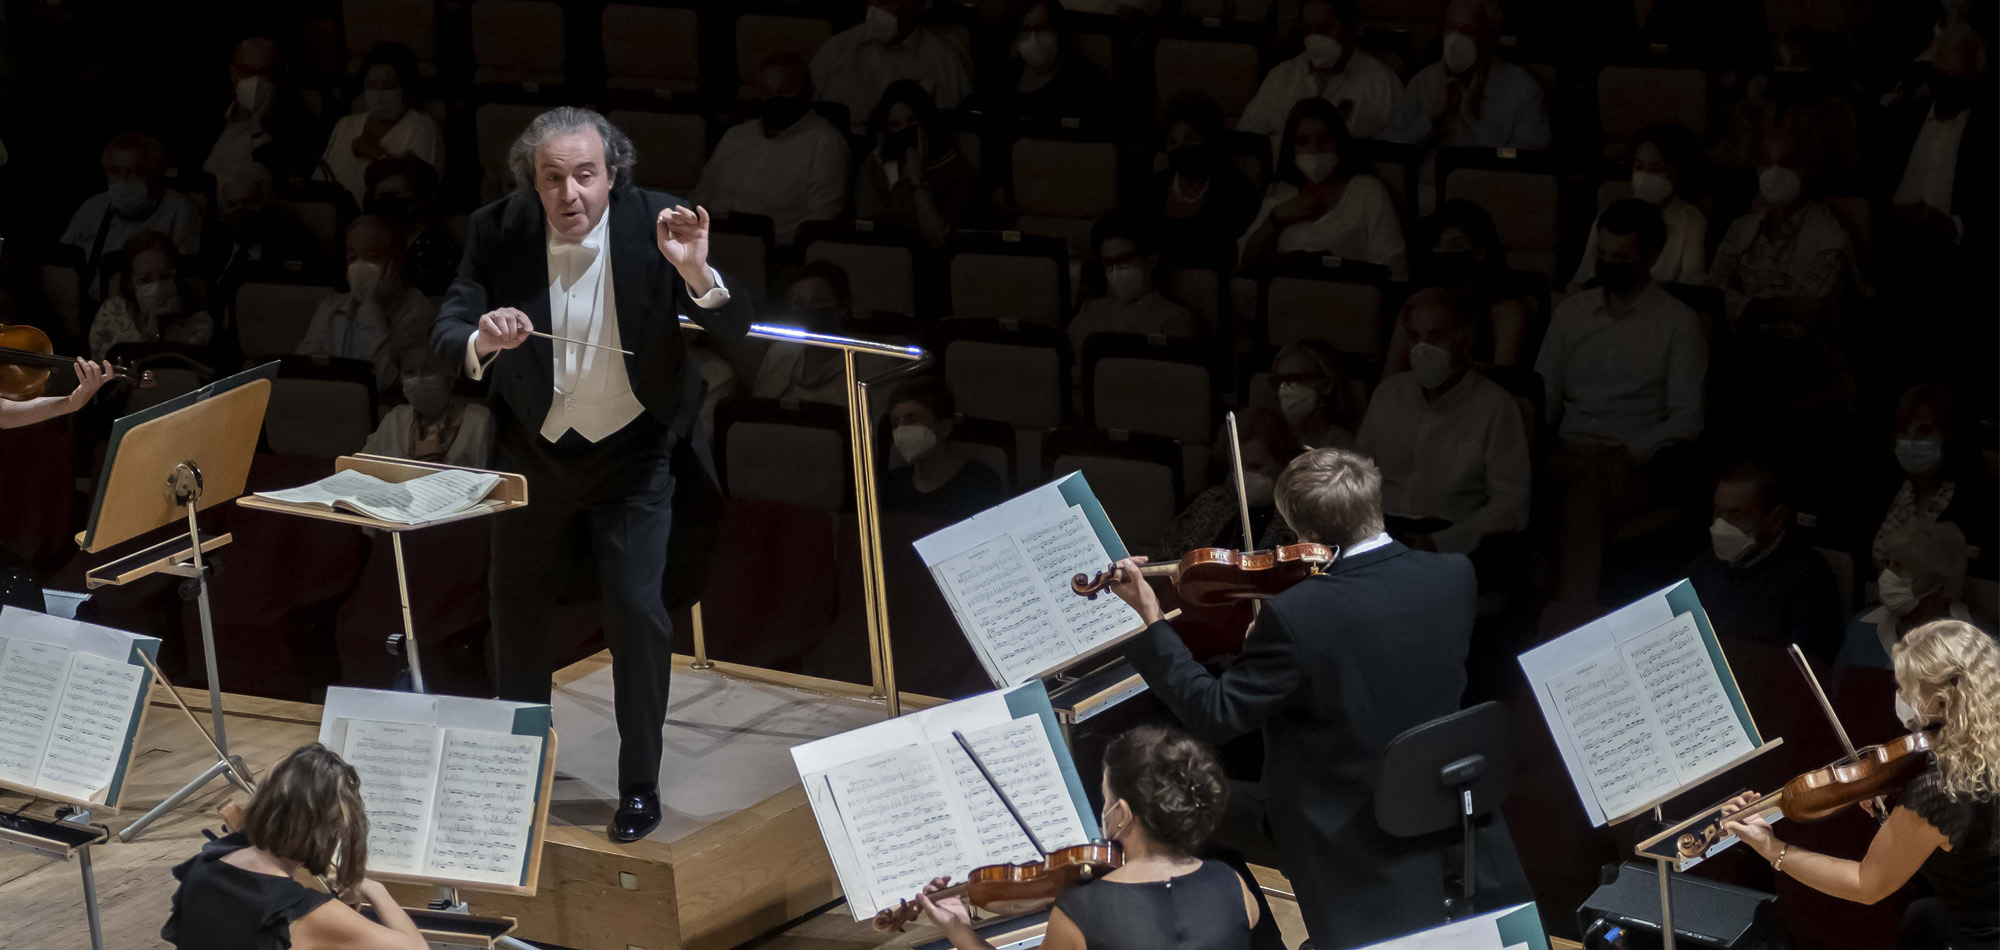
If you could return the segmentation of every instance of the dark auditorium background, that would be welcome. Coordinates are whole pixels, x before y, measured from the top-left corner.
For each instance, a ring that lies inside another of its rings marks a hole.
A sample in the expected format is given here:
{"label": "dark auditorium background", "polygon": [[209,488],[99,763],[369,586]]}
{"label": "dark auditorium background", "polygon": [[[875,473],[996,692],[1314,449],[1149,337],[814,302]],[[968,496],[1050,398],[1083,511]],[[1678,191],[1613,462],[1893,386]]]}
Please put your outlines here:
{"label": "dark auditorium background", "polygon": [[[1509,704],[1518,773],[1506,813],[1551,931],[1575,936],[1574,912],[1636,829],[1591,830],[1513,658],[1538,642],[1685,576],[1695,580],[1763,732],[1787,743],[1732,780],[1767,787],[1838,752],[1782,648],[1801,643],[1859,743],[1898,733],[1881,631],[1949,615],[1995,629],[1996,584],[1996,167],[1991,0],[1336,0],[872,0],[605,3],[516,0],[299,0],[283,3],[11,0],[0,55],[0,323],[40,326],[64,354],[119,357],[156,371],[154,390],[108,389],[82,414],[0,434],[0,583],[84,589],[74,536],[87,514],[112,418],[257,362],[282,361],[250,488],[273,490],[324,477],[336,456],[369,449],[483,465],[490,420],[480,385],[428,357],[422,339],[453,276],[469,213],[515,188],[505,151],[530,117],[555,103],[596,107],[636,142],[636,184],[688,197],[717,213],[712,258],[767,322],[921,344],[938,357],[933,380],[902,384],[875,402],[891,630],[903,689],[959,697],[988,686],[908,541],[1061,473],[1083,469],[1131,547],[1158,556],[1241,540],[1221,413],[1238,411],[1260,544],[1286,539],[1268,482],[1303,447],[1356,447],[1382,465],[1391,531],[1411,545],[1472,554],[1482,590],[1467,699]],[[781,344],[719,345],[691,334],[707,396],[680,453],[668,595],[684,653],[696,601],[716,658],[864,682],[868,676],[844,395],[837,362]],[[329,684],[390,687],[401,662],[382,643],[401,623],[386,537],[221,505],[202,520],[236,539],[214,559],[217,650],[226,690],[316,701]],[[479,521],[409,535],[414,607],[435,689],[490,696],[485,670],[487,531]],[[1870,908],[1811,892],[1737,848],[1692,873],[1777,893],[1798,948],[1886,947],[1913,888]],[[181,584],[158,579],[97,592],[79,616],[161,638],[167,675],[202,686],[199,624]],[[1794,830],[1802,847],[1859,855],[1873,828],[1854,815]],[[566,659],[598,650],[592,581],[571,583]],[[905,37],[898,58],[859,62],[873,29]],[[1254,776],[1256,743],[1226,756]]]}

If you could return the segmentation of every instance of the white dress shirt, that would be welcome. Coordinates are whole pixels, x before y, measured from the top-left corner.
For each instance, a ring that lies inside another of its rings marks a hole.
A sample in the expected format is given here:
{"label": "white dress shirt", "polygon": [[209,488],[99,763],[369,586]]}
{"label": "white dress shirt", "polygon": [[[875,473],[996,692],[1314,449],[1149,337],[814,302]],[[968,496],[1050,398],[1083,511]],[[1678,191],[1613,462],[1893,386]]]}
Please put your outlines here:
{"label": "white dress shirt", "polygon": [[866,24],[859,24],[826,40],[815,52],[810,63],[811,78],[820,100],[840,103],[848,108],[851,123],[857,131],[866,128],[869,116],[889,84],[902,79],[914,80],[930,94],[939,111],[955,109],[970,92],[972,75],[969,52],[942,33],[928,26],[918,26],[899,43],[892,46],[870,39]]}
{"label": "white dress shirt", "polygon": [[846,204],[849,175],[848,147],[843,133],[811,110],[776,136],[765,136],[762,119],[751,119],[732,128],[720,139],[687,201],[707,208],[712,214],[747,213],[771,217],[777,243],[790,245],[803,221],[836,220]]}
{"label": "white dress shirt", "polygon": [[1358,139],[1373,138],[1382,132],[1396,116],[1404,90],[1402,82],[1388,66],[1364,51],[1355,50],[1341,71],[1321,74],[1312,69],[1307,52],[1273,66],[1239,120],[1237,129],[1271,137],[1274,156],[1286,121],[1295,104],[1309,98],[1323,98],[1335,104],[1346,120],[1351,136]]}
{"label": "white dress shirt", "polygon": [[[572,429],[591,442],[598,442],[623,428],[646,410],[631,389],[623,357],[611,350],[621,348],[608,238],[609,208],[580,243],[563,242],[552,227],[548,232],[547,249],[551,335],[599,344],[595,347],[553,341],[554,396],[539,433],[552,443]],[[706,310],[720,307],[729,300],[729,293],[711,266],[707,272],[714,287],[694,301]],[[475,380],[482,378],[487,364],[477,356],[477,330],[468,336],[465,363],[466,375]]]}
{"label": "white dress shirt", "polygon": [[[1307,251],[1384,265],[1395,282],[1408,279],[1405,246],[1399,217],[1386,187],[1372,175],[1360,174],[1350,178],[1337,203],[1315,220],[1288,224],[1279,232],[1275,250],[1279,254]],[[1273,184],[1253,222],[1238,242],[1239,257],[1248,246],[1250,238],[1262,228],[1275,209],[1300,194],[1298,186],[1282,181]]]}
{"label": "white dress shirt", "polygon": [[[355,156],[352,145],[363,132],[369,117],[368,112],[359,112],[339,118],[331,133],[322,158],[331,170],[336,181],[348,189],[358,204],[366,198],[365,171],[373,160]],[[415,156],[441,171],[444,166],[444,149],[442,133],[435,119],[418,109],[410,108],[380,139],[380,146],[389,156]]]}
{"label": "white dress shirt", "polygon": [[1338,558],[1351,558],[1383,546],[1391,542],[1391,538],[1386,532],[1379,532],[1374,536],[1338,553]]}
{"label": "white dress shirt", "polygon": [[1521,409],[1505,388],[1470,370],[1450,388],[1428,401],[1414,372],[1400,373],[1382,381],[1371,400],[1355,441],[1355,451],[1374,459],[1382,477],[1382,503],[1385,514],[1416,519],[1439,518],[1452,524],[1432,534],[1438,551],[1463,553],[1474,550],[1486,535],[1522,530],[1527,526],[1531,493],[1531,459]]}
{"label": "white dress shirt", "polygon": [[[1895,206],[1919,203],[1925,204],[1947,215],[1953,215],[1952,200],[1958,156],[1970,109],[1962,109],[1951,119],[1939,119],[1933,107],[1920,128],[1908,158],[1902,178],[1891,200]],[[1954,216],[1961,232],[1964,225]]]}

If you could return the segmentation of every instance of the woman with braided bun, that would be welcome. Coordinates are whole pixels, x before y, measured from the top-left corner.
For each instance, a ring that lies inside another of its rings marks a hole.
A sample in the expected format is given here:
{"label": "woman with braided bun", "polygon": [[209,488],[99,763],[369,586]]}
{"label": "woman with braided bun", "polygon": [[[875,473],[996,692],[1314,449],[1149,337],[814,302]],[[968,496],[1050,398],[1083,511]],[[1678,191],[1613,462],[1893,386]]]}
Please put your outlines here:
{"label": "woman with braided bun", "polygon": [[[1221,823],[1228,786],[1213,750],[1187,734],[1154,724],[1127,731],[1106,749],[1101,792],[1105,805],[1100,819],[1104,835],[1122,846],[1125,864],[1099,878],[1073,887],[1057,899],[1049,917],[1043,949],[1061,950],[1248,950],[1259,907],[1245,880],[1226,863],[1194,857]],[[890,925],[923,914],[942,929],[956,950],[993,950],[992,945],[971,930],[967,905],[958,897],[934,900],[928,895],[949,885],[949,878],[937,878]]]}

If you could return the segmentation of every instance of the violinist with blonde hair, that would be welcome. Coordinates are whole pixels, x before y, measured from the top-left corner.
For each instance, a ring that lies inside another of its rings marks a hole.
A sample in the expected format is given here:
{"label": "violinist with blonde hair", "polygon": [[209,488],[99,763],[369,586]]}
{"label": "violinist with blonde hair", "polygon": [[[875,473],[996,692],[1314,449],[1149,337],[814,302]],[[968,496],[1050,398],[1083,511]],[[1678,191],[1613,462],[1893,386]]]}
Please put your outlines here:
{"label": "violinist with blonde hair", "polygon": [[[1929,733],[1930,761],[1924,772],[1910,782],[1859,861],[1810,852],[1782,841],[1762,817],[1723,821],[1723,831],[1741,838],[1782,873],[1826,894],[1870,905],[1890,896],[1921,872],[1937,895],[1914,901],[1901,926],[1901,950],[1992,950],[2000,947],[2000,746],[2000,643],[1969,623],[1941,619],[1913,629],[1892,647],[1892,661],[1898,687],[1899,711],[1908,726]],[[1750,795],[1725,805],[1725,815],[1752,804]]]}

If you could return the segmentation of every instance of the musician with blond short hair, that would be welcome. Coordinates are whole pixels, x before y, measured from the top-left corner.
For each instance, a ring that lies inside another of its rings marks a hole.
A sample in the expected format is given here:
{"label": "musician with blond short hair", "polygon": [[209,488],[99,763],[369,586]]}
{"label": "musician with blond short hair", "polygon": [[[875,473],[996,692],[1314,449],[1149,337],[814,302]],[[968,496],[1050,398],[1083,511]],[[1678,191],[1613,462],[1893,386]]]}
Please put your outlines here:
{"label": "musician with blond short hair", "polygon": [[[1136,571],[1144,557],[1118,562],[1113,589],[1139,612],[1149,628],[1129,644],[1128,657],[1161,700],[1199,737],[1218,743],[1258,728],[1268,750],[1262,783],[1234,786],[1220,842],[1282,868],[1292,882],[1315,947],[1327,950],[1364,945],[1445,922],[1442,846],[1434,840],[1392,838],[1375,823],[1373,785],[1383,750],[1402,731],[1458,710],[1476,606],[1474,571],[1464,555],[1412,551],[1384,533],[1380,475],[1372,460],[1347,450],[1322,447],[1301,454],[1276,479],[1275,506],[1301,539],[1339,547],[1338,557],[1325,571],[1266,601],[1237,661],[1218,675],[1196,661],[1163,615],[1153,591]],[[1479,907],[1491,907],[1531,899],[1511,842],[1497,816],[1477,831]]]}

